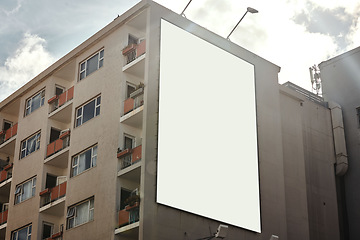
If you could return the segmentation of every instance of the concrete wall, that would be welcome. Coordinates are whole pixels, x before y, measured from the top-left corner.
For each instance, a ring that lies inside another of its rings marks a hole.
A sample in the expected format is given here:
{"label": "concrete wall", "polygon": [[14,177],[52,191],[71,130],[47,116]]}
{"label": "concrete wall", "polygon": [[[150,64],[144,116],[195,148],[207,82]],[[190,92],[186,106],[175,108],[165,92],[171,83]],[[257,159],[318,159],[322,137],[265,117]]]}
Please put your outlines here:
{"label": "concrete wall", "polygon": [[355,49],[337,57],[321,63],[319,66],[321,71],[321,77],[323,85],[323,91],[325,99],[329,101],[333,101],[337,103],[341,106],[343,114],[345,134],[349,168],[344,177],[339,177],[339,192],[345,193],[339,196],[339,201],[343,201],[342,210],[342,221],[344,225],[344,239],[358,239],[360,235],[360,230],[358,226],[360,222],[360,211],[358,206],[360,199],[360,193],[358,190],[358,184],[360,180],[360,171],[359,130],[358,118],[356,108],[360,107],[360,99],[359,95],[360,87],[360,71],[359,67],[360,57],[360,48]]}

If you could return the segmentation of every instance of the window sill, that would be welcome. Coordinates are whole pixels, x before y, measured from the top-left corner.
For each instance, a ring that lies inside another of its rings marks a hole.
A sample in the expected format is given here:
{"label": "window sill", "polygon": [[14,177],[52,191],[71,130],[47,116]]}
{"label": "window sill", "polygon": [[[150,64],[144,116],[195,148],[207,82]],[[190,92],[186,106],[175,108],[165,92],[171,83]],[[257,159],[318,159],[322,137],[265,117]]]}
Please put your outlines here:
{"label": "window sill", "polygon": [[[23,203],[28,201],[36,197],[35,196],[33,196],[29,198],[18,203],[14,203],[14,206],[17,206]],[[35,192],[36,193],[36,192]],[[36,195],[36,194],[35,195]]]}
{"label": "window sill", "polygon": [[27,155],[22,158],[19,158],[19,161],[26,158],[36,152],[40,150],[40,146],[39,149],[35,150],[35,151],[30,153],[30,154]]}
{"label": "window sill", "polygon": [[81,175],[97,167],[97,165],[96,165],[92,167],[87,169],[80,173],[74,176],[70,177],[70,179],[72,179],[76,178],[76,177]]}
{"label": "window sill", "polygon": [[71,228],[67,229],[65,230],[67,231],[71,231],[69,230],[75,229],[82,226],[86,224],[88,224],[95,221],[93,220],[95,219],[93,219],[89,221],[75,226]]}

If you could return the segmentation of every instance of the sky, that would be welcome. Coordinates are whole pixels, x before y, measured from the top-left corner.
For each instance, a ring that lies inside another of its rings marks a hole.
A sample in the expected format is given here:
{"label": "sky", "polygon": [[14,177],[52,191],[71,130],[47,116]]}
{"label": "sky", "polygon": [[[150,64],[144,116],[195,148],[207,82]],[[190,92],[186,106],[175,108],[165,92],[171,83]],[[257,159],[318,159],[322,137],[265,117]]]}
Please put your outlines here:
{"label": "sky", "polygon": [[[259,12],[255,14],[248,13],[230,37],[230,41],[247,49],[281,67],[279,75],[279,83],[290,81],[306,89],[311,90],[309,67],[352,49],[360,46],[360,2],[356,0],[272,0],[193,0],[185,12],[186,18],[225,38],[243,15],[248,7],[256,8]],[[87,39],[134,5],[140,0],[76,0],[0,0],[0,101],[1,101]],[[181,13],[190,0],[157,0],[155,1],[177,13]]]}

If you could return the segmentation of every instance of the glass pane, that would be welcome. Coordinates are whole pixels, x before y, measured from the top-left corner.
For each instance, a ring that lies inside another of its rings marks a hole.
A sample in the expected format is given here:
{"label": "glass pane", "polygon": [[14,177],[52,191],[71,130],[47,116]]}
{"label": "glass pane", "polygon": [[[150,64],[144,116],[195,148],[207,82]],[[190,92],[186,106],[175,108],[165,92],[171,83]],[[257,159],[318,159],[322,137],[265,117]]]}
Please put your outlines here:
{"label": "glass pane", "polygon": [[41,95],[40,93],[38,94],[34,97],[32,98],[31,105],[31,112],[32,112],[38,108],[40,107],[41,101]]}
{"label": "glass pane", "polygon": [[18,239],[16,240],[27,240],[27,234],[28,228],[24,228],[18,231]]}
{"label": "glass pane", "polygon": [[76,127],[80,126],[81,124],[81,118],[78,118],[76,121]]}
{"label": "glass pane", "polygon": [[74,218],[70,218],[69,220],[68,218],[68,229],[74,227]]}
{"label": "glass pane", "polygon": [[80,69],[82,72],[85,68],[85,63],[84,61],[81,65]]}
{"label": "glass pane", "polygon": [[35,151],[36,143],[36,135],[32,137],[27,140],[27,151],[26,149],[27,155]]}
{"label": "glass pane", "polygon": [[83,123],[84,123],[89,120],[93,118],[94,117],[95,105],[95,100],[94,100],[90,102],[83,107],[84,108],[83,113]]}
{"label": "glass pane", "polygon": [[104,57],[104,50],[101,50],[100,53],[100,59]]}
{"label": "glass pane", "polygon": [[77,117],[81,116],[82,114],[82,108],[81,106],[78,110],[77,108]]}
{"label": "glass pane", "polygon": [[52,226],[47,224],[44,224],[43,227],[43,236],[42,234],[43,239],[50,238],[52,234]]}
{"label": "glass pane", "polygon": [[99,96],[98,98],[97,96],[96,105],[100,105],[101,103],[101,96]]}
{"label": "glass pane", "polygon": [[80,73],[80,79],[81,81],[84,77],[85,79],[85,71],[84,71]]}
{"label": "glass pane", "polygon": [[89,221],[94,219],[94,215],[93,217],[94,213],[94,210],[90,210],[89,215]]}
{"label": "glass pane", "polygon": [[84,153],[80,155],[79,159],[78,170],[78,174],[82,172],[86,169],[85,164],[86,166],[86,157],[85,153]]}
{"label": "glass pane", "polygon": [[100,69],[103,65],[103,59],[99,61],[99,67]]}
{"label": "glass pane", "polygon": [[94,156],[92,160],[92,167],[95,166],[96,166],[97,156]]}
{"label": "glass pane", "polygon": [[87,59],[87,63],[86,76],[90,75],[91,73],[97,70],[98,66],[98,57],[99,55],[97,54],[95,55],[88,60]]}
{"label": "glass pane", "polygon": [[86,151],[84,155],[85,155],[85,169],[89,169],[91,166],[91,156],[92,158],[91,153],[91,149],[87,150],[89,151]]}
{"label": "glass pane", "polygon": [[72,176],[76,176],[77,175],[77,171],[78,167],[74,167],[72,172]]}
{"label": "glass pane", "polygon": [[75,224],[78,225],[87,222],[89,218],[89,202],[84,202],[76,207],[76,211]]}
{"label": "glass pane", "polygon": [[23,201],[31,197],[32,195],[32,186],[31,181],[28,182],[23,185],[22,201]]}
{"label": "glass pane", "polygon": [[100,113],[100,107],[97,107],[95,112],[95,116],[98,116]]}
{"label": "glass pane", "polygon": [[76,156],[75,158],[74,156],[73,162],[73,166],[76,166],[78,163],[78,156]]}

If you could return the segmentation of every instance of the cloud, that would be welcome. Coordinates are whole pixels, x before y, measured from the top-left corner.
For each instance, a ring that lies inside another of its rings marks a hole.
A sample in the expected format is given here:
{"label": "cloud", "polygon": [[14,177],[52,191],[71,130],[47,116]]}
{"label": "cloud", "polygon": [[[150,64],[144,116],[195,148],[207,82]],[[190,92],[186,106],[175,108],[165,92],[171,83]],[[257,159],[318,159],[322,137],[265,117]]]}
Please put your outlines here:
{"label": "cloud", "polygon": [[6,97],[37,75],[56,60],[45,48],[46,42],[43,38],[26,32],[18,48],[11,56],[7,58],[5,62],[0,68],[0,102]]}
{"label": "cloud", "polygon": [[4,7],[5,5],[9,5],[13,4],[13,1],[11,2],[4,0],[2,1],[5,1],[1,4],[3,4],[0,9],[3,12],[8,16],[9,16],[18,12],[22,5],[23,0],[17,0],[16,2],[16,6],[14,7],[10,6],[10,8],[12,9],[8,10]]}

